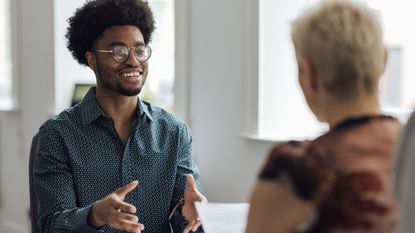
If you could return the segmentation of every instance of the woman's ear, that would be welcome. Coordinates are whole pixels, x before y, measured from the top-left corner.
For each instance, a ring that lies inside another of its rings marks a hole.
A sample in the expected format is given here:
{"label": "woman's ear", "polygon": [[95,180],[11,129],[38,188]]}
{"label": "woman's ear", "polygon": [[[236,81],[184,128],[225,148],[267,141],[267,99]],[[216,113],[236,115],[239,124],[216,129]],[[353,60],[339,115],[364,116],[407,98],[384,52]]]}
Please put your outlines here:
{"label": "woman's ear", "polygon": [[385,72],[385,71],[388,61],[389,52],[388,52],[387,48],[384,48],[384,61],[382,71],[381,75],[382,74]]}
{"label": "woman's ear", "polygon": [[88,51],[86,53],[85,51],[85,56],[88,63],[88,65],[91,69],[95,71],[96,69],[96,58],[94,54],[92,52]]}
{"label": "woman's ear", "polygon": [[301,56],[300,61],[300,67],[303,77],[304,85],[307,85],[307,89],[308,88],[313,91],[318,91],[318,87],[316,75],[315,70],[310,59],[306,56]]}

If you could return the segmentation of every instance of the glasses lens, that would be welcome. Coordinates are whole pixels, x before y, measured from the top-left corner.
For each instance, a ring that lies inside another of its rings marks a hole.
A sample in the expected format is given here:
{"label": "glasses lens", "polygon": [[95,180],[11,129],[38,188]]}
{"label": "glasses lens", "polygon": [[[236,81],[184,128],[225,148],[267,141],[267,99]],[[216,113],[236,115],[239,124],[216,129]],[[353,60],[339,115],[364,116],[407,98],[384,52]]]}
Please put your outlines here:
{"label": "glasses lens", "polygon": [[116,60],[117,62],[121,62],[125,61],[128,58],[129,52],[127,47],[123,46],[114,46],[112,50],[114,52],[112,53],[114,60]]}
{"label": "glasses lens", "polygon": [[151,54],[151,50],[150,47],[146,46],[142,45],[144,46],[139,46],[136,48],[135,55],[138,61],[142,62],[146,61],[150,58]]}

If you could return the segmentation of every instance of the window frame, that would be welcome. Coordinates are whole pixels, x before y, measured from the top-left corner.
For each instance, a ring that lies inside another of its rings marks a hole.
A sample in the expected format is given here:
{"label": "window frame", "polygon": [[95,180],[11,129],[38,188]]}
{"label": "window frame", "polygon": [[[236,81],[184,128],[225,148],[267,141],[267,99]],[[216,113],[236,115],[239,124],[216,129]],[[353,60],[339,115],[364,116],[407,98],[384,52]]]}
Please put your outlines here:
{"label": "window frame", "polygon": [[[263,29],[261,23],[261,0],[255,0],[253,1],[247,1],[246,11],[246,32],[245,37],[247,38],[245,47],[247,51],[245,70],[248,75],[246,75],[243,81],[243,90],[245,94],[243,97],[243,123],[240,137],[255,141],[279,143],[294,139],[288,136],[276,138],[263,135],[260,134],[260,115],[264,106],[261,95],[262,77],[261,63],[263,58],[261,51],[263,51],[263,45],[261,42],[260,34]],[[394,116],[404,124],[409,117],[413,109],[384,107],[381,105],[381,111],[386,114]],[[308,135],[304,135],[304,139],[309,138]],[[316,137],[322,133],[316,133]],[[302,140],[301,137],[296,139]]]}
{"label": "window frame", "polygon": [[18,46],[18,24],[19,26],[18,19],[18,13],[17,13],[19,6],[19,1],[7,0],[5,1],[9,1],[10,13],[10,32],[9,30],[10,36],[10,51],[12,67],[11,70],[11,95],[10,97],[12,102],[10,108],[4,108],[0,106],[0,112],[17,112],[20,108],[19,104],[20,102],[18,93],[19,77],[17,68],[19,51]]}

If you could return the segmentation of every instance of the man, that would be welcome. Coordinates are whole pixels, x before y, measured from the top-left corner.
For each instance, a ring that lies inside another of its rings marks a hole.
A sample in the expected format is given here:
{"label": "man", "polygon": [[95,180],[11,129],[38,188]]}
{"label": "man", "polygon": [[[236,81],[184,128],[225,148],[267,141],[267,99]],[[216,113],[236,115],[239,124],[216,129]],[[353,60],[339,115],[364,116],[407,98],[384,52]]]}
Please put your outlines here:
{"label": "man", "polygon": [[39,224],[42,232],[143,232],[182,232],[196,231],[200,225],[200,220],[194,206],[195,201],[207,200],[198,190],[202,190],[199,171],[191,157],[191,136],[185,124],[174,116],[137,98],[146,80],[151,49],[148,45],[154,28],[154,18],[147,2],[140,0],[90,0],[70,18],[67,34],[68,48],[78,62],[91,68],[96,76],[97,86],[89,91],[82,102],[44,123],[39,130],[39,145],[34,164],[34,179],[39,205]]}
{"label": "man", "polygon": [[361,2],[350,0],[323,0],[305,12],[292,23],[292,39],[297,57],[299,82],[307,104],[317,119],[328,124],[330,128],[328,132],[311,141],[292,141],[280,144],[272,149],[253,191],[246,232],[250,233],[293,232],[324,233],[393,233],[397,222],[397,210],[392,191],[392,172],[395,145],[401,131],[401,125],[397,119],[382,114],[379,105],[379,79],[384,69],[386,61],[386,52],[383,41],[382,30],[376,11]]}

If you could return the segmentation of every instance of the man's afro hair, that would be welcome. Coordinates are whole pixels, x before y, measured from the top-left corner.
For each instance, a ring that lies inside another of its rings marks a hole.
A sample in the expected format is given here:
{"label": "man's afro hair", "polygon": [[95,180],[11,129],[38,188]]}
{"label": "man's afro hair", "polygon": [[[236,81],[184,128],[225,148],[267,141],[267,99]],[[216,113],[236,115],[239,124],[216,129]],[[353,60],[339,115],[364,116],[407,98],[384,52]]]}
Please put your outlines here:
{"label": "man's afro hair", "polygon": [[147,45],[151,40],[151,36],[155,28],[155,24],[153,14],[147,2],[142,0],[92,0],[85,3],[83,7],[77,9],[74,15],[68,19],[69,25],[66,36],[67,40],[67,47],[71,52],[74,58],[82,65],[88,65],[87,61],[85,57],[85,52],[92,50],[97,39],[98,39],[105,29],[113,26],[126,25],[136,26],[140,31],[144,37],[144,41]]}

